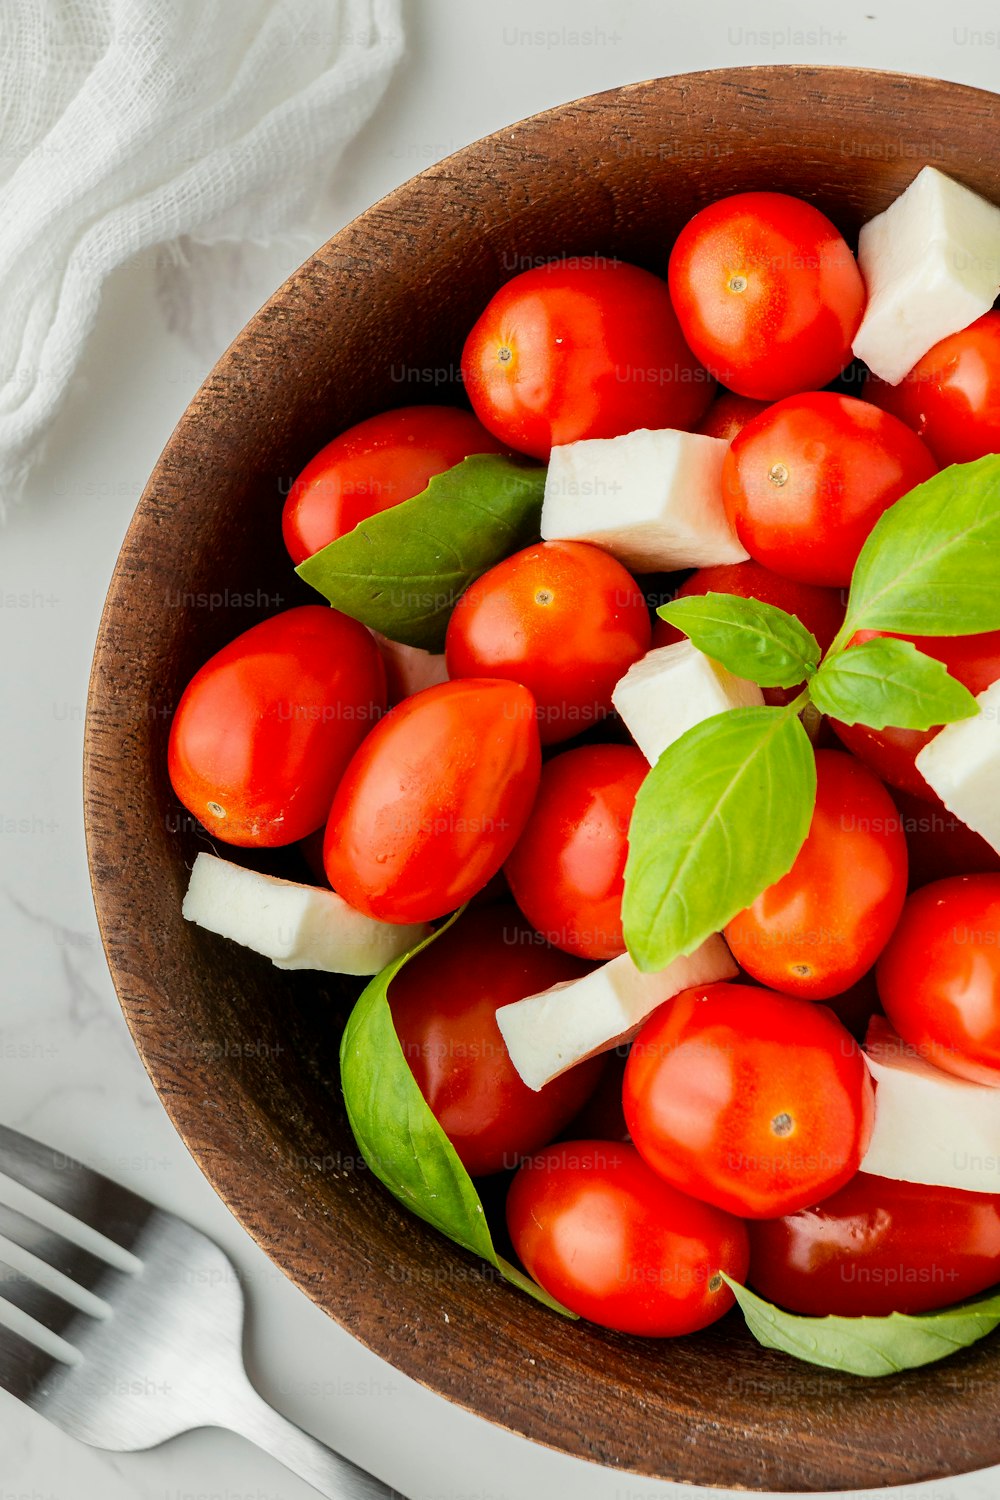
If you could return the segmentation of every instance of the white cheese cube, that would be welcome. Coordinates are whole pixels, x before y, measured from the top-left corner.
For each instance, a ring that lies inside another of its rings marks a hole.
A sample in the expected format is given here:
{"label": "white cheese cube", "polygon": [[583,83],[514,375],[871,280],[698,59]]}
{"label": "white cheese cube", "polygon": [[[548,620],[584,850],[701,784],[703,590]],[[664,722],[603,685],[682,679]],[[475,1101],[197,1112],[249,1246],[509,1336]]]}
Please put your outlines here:
{"label": "white cheese cube", "polygon": [[671,429],[641,429],[615,438],[585,440],[553,447],[547,472],[541,520],[541,536],[547,540],[580,540],[598,545],[634,571],[668,570],[742,561],[749,558],[725,514],[720,476],[728,443],[723,439]]}
{"label": "white cheese cube", "polygon": [[923,355],[941,339],[964,328],[990,309],[1000,287],[1000,209],[931,166],[925,166],[899,198],[860,230],[858,259],[868,292],[868,304],[852,349],[877,375],[897,385]]}
{"label": "white cheese cube", "polygon": [[385,663],[389,704],[393,705],[431,686],[440,684],[448,680],[445,655],[391,640],[378,632],[372,632]]}
{"label": "white cheese cube", "polygon": [[949,810],[1000,852],[1000,683],[999,679],[976,697],[981,710],[977,716],[945,726],[916,756],[916,767]]}
{"label": "white cheese cube", "polygon": [[630,668],[614,689],[611,701],[646,759],[654,766],[664,750],[695,725],[728,709],[761,705],[765,699],[759,686],[732,673],[696,648],[689,640],[651,650]]}
{"label": "white cheese cube", "polygon": [[876,1085],[874,1130],[860,1171],[890,1179],[952,1188],[971,1192],[1000,1193],[1000,1090],[956,1077],[937,1068],[902,1041],[882,1016],[873,1018],[865,1045],[867,1065]]}
{"label": "white cheese cube", "polygon": [[543,992],[500,1007],[496,1013],[497,1022],[511,1059],[524,1082],[536,1091],[584,1059],[609,1050],[633,1036],[654,1009],[689,987],[735,978],[738,969],[722,937],[714,934],[689,956],[679,958],[658,974],[640,973],[628,954],[621,955],[578,979],[562,982]]}
{"label": "white cheese cube", "polygon": [[272,960],[277,968],[315,970],[352,975],[372,975],[424,939],[431,930],[427,924],[399,925],[378,921],[355,910],[332,890],[295,883],[247,869],[207,853],[198,853],[182,908],[182,916],[210,931],[233,940]]}

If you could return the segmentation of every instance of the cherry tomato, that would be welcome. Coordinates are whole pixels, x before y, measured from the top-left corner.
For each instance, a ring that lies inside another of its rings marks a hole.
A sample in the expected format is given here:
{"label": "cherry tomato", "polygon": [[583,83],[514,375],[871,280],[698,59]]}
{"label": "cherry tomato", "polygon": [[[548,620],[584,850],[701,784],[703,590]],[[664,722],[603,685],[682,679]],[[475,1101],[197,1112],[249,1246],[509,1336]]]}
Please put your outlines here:
{"label": "cherry tomato", "polygon": [[778,402],[745,427],[732,442],[723,465],[723,490],[726,510],[745,548],[764,566],[802,582],[839,587],[848,585],[861,547],[881,514],[904,494],[936,473],[936,465],[929,451],[903,423],[857,398],[822,391],[788,397]]}
{"label": "cherry tomato", "polygon": [[904,904],[907,882],[907,848],[899,814],[887,791],[868,769],[841,751],[823,750],[816,753],[817,785],[816,803],[808,835],[790,871],[727,925],[725,935],[736,961],[758,981],[783,992],[810,1000],[831,998],[852,986],[874,963],[890,936]]}
{"label": "cherry tomato", "polygon": [[941,466],[970,461],[1000,451],[1000,311],[991,310],[966,328],[943,339],[929,350],[898,385],[893,386],[870,374],[863,391],[866,399],[905,422],[925,443]]}
{"label": "cherry tomato", "polygon": [[463,377],[470,400],[482,423],[507,445],[546,460],[552,446],[585,438],[612,437],[644,427],[690,429],[706,411],[715,384],[694,358],[683,339],[665,282],[648,271],[622,262],[595,257],[589,262],[557,260],[514,276],[493,297],[467,337],[462,356]]}
{"label": "cherry tomato", "polygon": [[907,841],[909,860],[909,881],[911,890],[946,876],[984,873],[1000,873],[1000,854],[989,844],[938,801],[933,804],[897,789],[893,793]]}
{"label": "cherry tomato", "polygon": [[528,920],[555,946],[587,959],[610,959],[626,951],[620,917],[629,826],[638,790],[650,769],[644,755],[632,745],[587,745],[560,754],[545,764],[534,809],[504,869],[515,899]]}
{"label": "cherry tomato", "polygon": [[369,632],[354,620],[323,605],[307,605],[284,611],[248,629],[208,660],[186,687],[173,718],[168,745],[168,773],[179,800],[216,838],[238,846],[270,847],[291,844],[322,825],[348,761],[385,708],[385,676],[378,650]]}
{"label": "cherry tomato", "polygon": [[[753,560],[705,567],[691,574],[676,592],[679,599],[712,592],[727,593],[771,604],[796,616],[816,637],[823,653],[829,648],[843,621],[846,601],[841,591],[798,582],[771,571]],[[652,644],[654,648],[684,639],[684,634],[665,620],[657,619],[653,628]],[[763,690],[765,702],[774,705],[782,705],[792,701],[800,689],[767,688]]]}
{"label": "cherry tomato", "polygon": [[540,942],[510,904],[470,909],[455,925],[403,967],[391,982],[388,995],[393,1022],[404,1054],[423,1095],[469,1173],[475,1176],[515,1168],[522,1157],[549,1143],[583,1106],[600,1077],[605,1059],[597,1057],[581,1063],[536,1092],[523,1083],[510,1058],[495,1019],[497,1008],[585,974],[589,966]]}
{"label": "cherry tomato", "polygon": [[610,1142],[627,1142],[629,1138],[622,1106],[622,1089],[628,1048],[626,1044],[621,1044],[612,1051],[602,1054],[605,1065],[594,1091],[581,1110],[568,1124],[562,1134],[564,1140],[594,1139]]}
{"label": "cherry tomato", "polygon": [[623,1100],[626,1121],[634,1144],[652,1168],[678,1189],[744,1217],[767,1218],[792,1212],[835,1192],[857,1171],[870,1137],[874,1109],[872,1084],[859,1046],[828,1009],[752,986],[722,983],[687,990],[652,1013],[635,1040],[626,1067]]}
{"label": "cherry tomato", "polygon": [[866,299],[863,280],[851,250],[836,228],[818,209],[800,199],[780,193],[748,191],[718,200],[695,215],[680,233],[669,258],[669,286],[684,336],[697,356],[732,392],[769,401],[828,384],[850,360],[852,341],[860,323]]}
{"label": "cherry tomato", "polygon": [[730,442],[745,425],[766,410],[769,403],[738,395],[728,391],[720,391],[694,430],[705,435],[713,436]]}
{"label": "cherry tomato", "polygon": [[[836,735],[849,750],[891,785],[944,808],[915,765],[915,758],[939,730],[918,731],[889,727],[878,731],[863,725],[847,725],[831,719]],[[965,636],[951,637],[898,636],[912,642],[918,650],[942,662],[950,673],[975,694],[982,692],[1000,677],[1000,630]],[[851,645],[881,636],[892,636],[892,631],[858,631],[852,638]]]}
{"label": "cherry tomato", "polygon": [[525,1267],[544,1288],[572,1311],[605,1328],[654,1337],[668,1337],[696,1331],[719,1319],[734,1303],[720,1272],[742,1282],[748,1264],[747,1231],[739,1219],[697,1201],[663,1182],[628,1144],[578,1140],[554,1147],[521,1165],[507,1198],[507,1221],[514,1248]]}
{"label": "cherry tomato", "polygon": [[457,464],[470,453],[505,452],[505,447],[483,427],[471,412],[445,406],[412,406],[382,413],[360,422],[328,443],[309,463],[294,482],[283,507],[282,527],[285,544],[294,564],[298,564],[373,515],[422,493],[432,478]]}
{"label": "cherry tomato", "polygon": [[381,720],[349,764],[330,809],[324,848],[325,870],[332,886],[358,911],[397,924],[433,920],[459,907],[488,882],[502,866],[524,826],[536,794],[540,773],[540,750],[532,694],[515,682],[470,679],[433,686],[406,699]]}
{"label": "cherry tomato", "polygon": [[948,878],[926,885],[909,896],[897,927],[877,965],[877,980],[882,1004],[895,1030],[930,1062],[948,1072],[979,1083],[1000,1086],[1000,874],[981,874]]}
{"label": "cherry tomato", "polygon": [[812,1316],[884,1316],[894,1312],[917,1314],[963,1301],[1000,1281],[1000,1196],[897,1181],[859,1172],[848,1184],[822,1202],[788,1216],[750,1225],[750,1283],[761,1295],[791,1311]]}
{"label": "cherry tomato", "polygon": [[522,683],[535,696],[542,744],[553,743],[575,735],[612,714],[611,694],[620,677],[647,651],[652,633],[646,600],[635,581],[619,562],[595,546],[573,541],[551,541],[524,549],[487,571],[461,597],[452,614],[446,634],[446,661],[450,678],[499,677]]}

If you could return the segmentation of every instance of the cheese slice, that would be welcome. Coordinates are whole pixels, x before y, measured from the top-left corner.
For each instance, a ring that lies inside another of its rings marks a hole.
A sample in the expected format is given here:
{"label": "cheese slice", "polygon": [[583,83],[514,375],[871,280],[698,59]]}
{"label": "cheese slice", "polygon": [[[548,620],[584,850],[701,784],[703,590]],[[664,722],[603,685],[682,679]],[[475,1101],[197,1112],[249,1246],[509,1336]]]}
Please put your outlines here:
{"label": "cheese slice", "polygon": [[764,702],[762,690],[755,684],[732,673],[696,648],[690,641],[686,640],[651,650],[630,668],[613,690],[612,703],[647,760],[653,766],[665,749],[698,723],[733,708],[759,706]]}
{"label": "cheese slice", "polygon": [[195,860],[182,909],[183,917],[210,931],[237,942],[270,959],[279,969],[307,969],[351,975],[373,975],[428,936],[431,929],[427,924],[399,925],[378,921],[352,909],[342,897],[329,889],[304,885],[263,874],[203,852]]}
{"label": "cheese slice", "polygon": [[388,699],[391,706],[431,686],[437,685],[448,680],[445,655],[391,640],[378,632],[372,631],[386,667]]}
{"label": "cheese slice", "polygon": [[689,956],[679,958],[656,975],[639,972],[628,953],[614,958],[578,979],[562,982],[543,992],[500,1007],[495,1017],[511,1058],[524,1083],[536,1091],[584,1059],[609,1050],[634,1036],[654,1009],[689,987],[735,978],[739,970],[722,937],[714,934]]}
{"label": "cheese slice", "polygon": [[964,328],[990,309],[1000,287],[1000,208],[931,166],[924,166],[900,197],[860,230],[858,259],[868,292],[867,308],[854,340],[853,350],[875,373],[891,384],[898,384],[922,356],[941,339]]}
{"label": "cheese slice", "polygon": [[611,439],[589,439],[553,447],[547,471],[541,520],[541,536],[547,540],[576,540],[594,543],[635,571],[668,570],[742,561],[749,557],[728,520],[722,499],[722,464],[729,445],[724,439],[672,429],[640,429]]}
{"label": "cheese slice", "polygon": [[892,1179],[975,1192],[1000,1193],[1000,1089],[961,1079],[935,1067],[897,1035],[883,1016],[872,1019],[865,1045],[866,1062],[876,1086],[874,1130],[860,1171]]}
{"label": "cheese slice", "polygon": [[945,726],[916,756],[915,766],[951,812],[1000,852],[1000,683],[999,679],[976,697],[981,710],[977,716]]}

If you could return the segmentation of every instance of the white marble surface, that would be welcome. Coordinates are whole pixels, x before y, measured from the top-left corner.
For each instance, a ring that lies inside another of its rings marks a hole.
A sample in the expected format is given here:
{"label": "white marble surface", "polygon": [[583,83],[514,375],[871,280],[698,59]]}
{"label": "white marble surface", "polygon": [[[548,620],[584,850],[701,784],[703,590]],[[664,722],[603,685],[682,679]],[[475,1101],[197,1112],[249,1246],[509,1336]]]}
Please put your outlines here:
{"label": "white marble surface", "polygon": [[[198,297],[199,267],[167,270],[152,256],[123,270],[108,288],[96,335],[24,503],[0,531],[0,970],[0,1118],[74,1153],[204,1227],[226,1244],[245,1278],[251,1308],[247,1356],[263,1392],[286,1412],[417,1500],[533,1500],[569,1494],[583,1500],[649,1500],[686,1492],[567,1459],[483,1423],[395,1373],[323,1316],[263,1258],[212,1193],[174,1134],[135,1055],[106,970],[91,906],[81,818],[80,767],[88,667],[105,589],[137,496],[178,415],[227,339],[310,247],[225,251],[241,311],[224,315]],[[494,128],[546,106],[622,82],[695,68],[789,61],[870,65],[927,73],[988,87],[1000,85],[1000,27],[994,5],[843,0],[838,6],[707,0],[696,6],[636,0],[410,0],[407,60],[385,103],[343,161],[332,206],[317,217],[314,244],[412,172]],[[203,1431],[146,1455],[110,1456],[77,1446],[0,1392],[0,1500],[305,1500],[313,1491],[234,1436]],[[911,1487],[905,1495],[974,1500],[996,1494],[1000,1470],[950,1483]]]}

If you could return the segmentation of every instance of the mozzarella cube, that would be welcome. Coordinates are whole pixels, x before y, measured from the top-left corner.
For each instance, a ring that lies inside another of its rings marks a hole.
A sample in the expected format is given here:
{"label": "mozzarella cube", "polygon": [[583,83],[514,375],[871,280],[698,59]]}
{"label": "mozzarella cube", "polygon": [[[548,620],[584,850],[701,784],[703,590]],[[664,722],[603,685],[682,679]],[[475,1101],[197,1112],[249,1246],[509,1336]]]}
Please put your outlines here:
{"label": "mozzarella cube", "polygon": [[858,259],[868,292],[867,306],[852,349],[878,376],[897,385],[923,355],[941,339],[964,328],[990,309],[1000,287],[1000,209],[933,167],[925,166],[899,198],[860,230]]}
{"label": "mozzarella cube", "polygon": [[945,726],[916,756],[917,768],[948,809],[1000,852],[1000,683],[999,679],[976,697],[981,710],[977,716]]}
{"label": "mozzarella cube", "polygon": [[612,703],[648,762],[654,766],[664,750],[697,724],[729,709],[762,705],[763,693],[756,684],[736,676],[686,640],[652,650],[631,667],[613,690]]}
{"label": "mozzarella cube", "polygon": [[495,1017],[511,1058],[522,1080],[535,1091],[585,1059],[609,1050],[635,1035],[647,1017],[660,1005],[689,987],[735,978],[738,969],[722,937],[714,934],[689,956],[678,958],[659,974],[640,973],[628,954],[621,955],[578,979],[562,982],[539,994],[499,1007]]}
{"label": "mozzarella cube", "polygon": [[233,940],[272,960],[277,968],[315,970],[352,975],[373,975],[431,933],[428,924],[398,925],[378,921],[352,909],[342,897],[329,889],[304,885],[257,872],[205,853],[198,853],[182,908],[183,917],[210,931]]}
{"label": "mozzarella cube", "polygon": [[1000,1193],[1000,1090],[953,1076],[936,1067],[903,1041],[882,1016],[872,1019],[865,1045],[867,1065],[876,1085],[874,1132],[859,1170],[890,1179],[952,1188],[971,1192]]}
{"label": "mozzarella cube", "polygon": [[566,539],[592,542],[635,571],[665,570],[742,561],[749,557],[726,516],[722,497],[721,474],[728,443],[723,439],[671,429],[642,429],[614,438],[585,440],[553,447],[547,472],[540,530],[545,540]]}
{"label": "mozzarella cube", "polygon": [[378,632],[372,631],[385,665],[387,682],[388,700],[390,707],[431,686],[440,684],[449,680],[444,653],[432,653],[422,648],[391,640]]}

